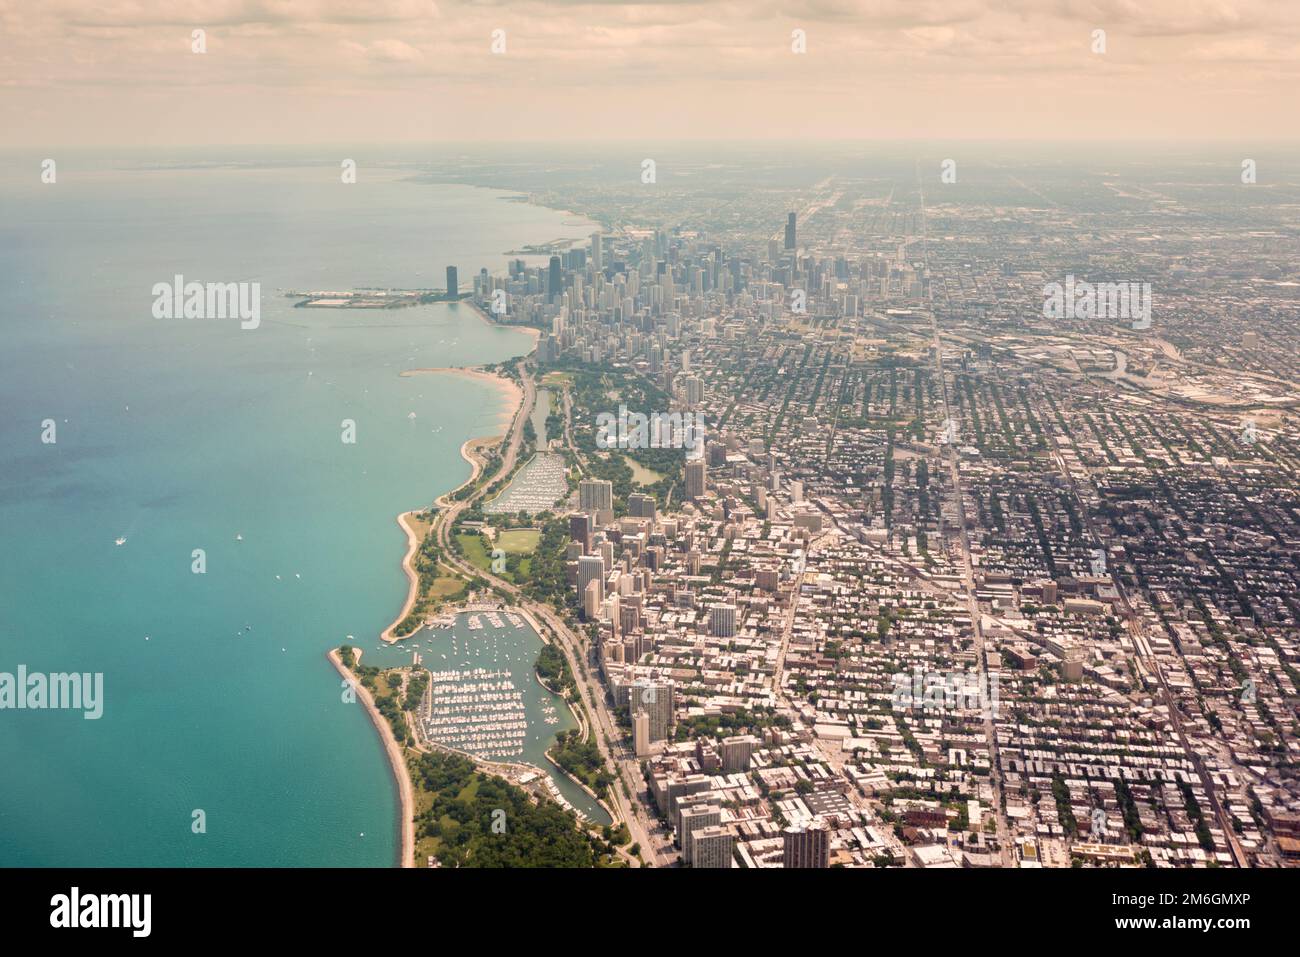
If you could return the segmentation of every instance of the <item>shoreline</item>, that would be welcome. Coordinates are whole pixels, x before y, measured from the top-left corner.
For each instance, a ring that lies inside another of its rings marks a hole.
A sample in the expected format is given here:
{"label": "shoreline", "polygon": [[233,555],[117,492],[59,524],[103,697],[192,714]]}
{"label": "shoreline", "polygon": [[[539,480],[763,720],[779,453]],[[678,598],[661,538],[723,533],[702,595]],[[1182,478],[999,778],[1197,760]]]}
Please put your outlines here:
{"label": "shoreline", "polygon": [[468,305],[477,316],[488,325],[497,328],[516,331],[524,333],[531,337],[533,348],[528,351],[525,356],[531,353],[535,348],[541,336],[541,330],[535,327],[522,324],[503,323],[498,321],[471,297],[460,301]]}
{"label": "shoreline", "polygon": [[408,547],[401,563],[402,569],[408,580],[408,593],[402,608],[395,619],[379,635],[381,642],[392,644],[401,639],[393,635],[393,631],[410,613],[418,597],[419,589],[419,577],[414,568],[412,563],[421,543],[408,523],[408,518],[416,513],[414,509],[398,514],[397,522],[407,536]]}
{"label": "shoreline", "polygon": [[[381,632],[379,637],[382,643],[393,644],[408,636],[394,636],[393,631],[410,613],[419,597],[419,577],[412,563],[422,543],[409,524],[409,518],[422,509],[411,509],[398,514],[396,521],[407,537],[407,549],[401,563],[401,568],[408,581],[407,596],[397,616]],[[427,374],[456,374],[492,384],[507,401],[507,407],[498,417],[498,423],[508,430],[522,406],[524,397],[523,389],[508,378],[471,367],[448,367],[404,370],[398,374],[404,377]],[[474,454],[479,447],[501,441],[503,436],[485,436],[467,439],[460,447],[460,455],[471,467],[471,474],[465,481],[437,498],[434,505],[446,508],[448,496],[476,481],[482,472],[483,462]]]}
{"label": "shoreline", "polygon": [[[408,523],[408,519],[421,510],[409,510],[398,515],[396,520],[407,536],[408,547],[401,564],[402,569],[408,581],[408,593],[399,614],[379,635],[380,640],[387,644],[394,644],[413,636],[419,628],[407,635],[397,636],[392,632],[409,614],[418,598],[419,577],[412,563],[421,543]],[[440,496],[434,503],[442,509],[447,505],[446,496],[476,480],[482,470],[482,462],[474,456],[474,449],[480,445],[496,443],[501,438],[494,436],[469,439],[462,443],[460,450],[461,457],[471,465],[471,476],[450,492]]]}
{"label": "shoreline", "polygon": [[[414,810],[413,783],[403,754],[390,727],[378,709],[370,693],[343,664],[337,649],[331,649],[326,656],[345,681],[349,681],[358,692],[369,718],[378,731],[390,764],[390,769],[397,786],[399,842],[399,868],[415,868]],[[405,377],[423,374],[456,374],[492,384],[506,401],[498,420],[505,430],[500,437],[468,438],[460,447],[460,456],[472,467],[468,479],[434,500],[439,507],[447,507],[448,496],[478,480],[486,463],[476,455],[477,449],[487,444],[505,441],[523,409],[525,397],[524,387],[505,376],[470,367],[407,369],[398,374]],[[408,581],[408,595],[396,619],[379,634],[383,643],[391,645],[401,641],[391,633],[409,614],[419,596],[419,576],[412,563],[421,543],[409,523],[410,517],[418,510],[407,510],[397,515],[397,522],[406,534],[408,546],[401,564]],[[497,325],[488,315],[471,302],[472,311],[488,324]],[[525,357],[534,351],[541,332],[532,329],[532,348],[524,353]],[[355,663],[360,664],[361,650],[354,647]],[[541,634],[530,614],[528,619],[540,639]]]}
{"label": "shoreline", "polygon": [[[398,843],[399,867],[414,868],[414,808],[413,787],[403,753],[386,721],[380,713],[370,692],[343,663],[337,649],[331,649],[327,654],[328,659],[345,681],[352,685],[377,731],[389,760],[391,771],[396,784],[399,809],[399,839]],[[356,665],[360,664],[362,653],[361,648],[353,647]]]}

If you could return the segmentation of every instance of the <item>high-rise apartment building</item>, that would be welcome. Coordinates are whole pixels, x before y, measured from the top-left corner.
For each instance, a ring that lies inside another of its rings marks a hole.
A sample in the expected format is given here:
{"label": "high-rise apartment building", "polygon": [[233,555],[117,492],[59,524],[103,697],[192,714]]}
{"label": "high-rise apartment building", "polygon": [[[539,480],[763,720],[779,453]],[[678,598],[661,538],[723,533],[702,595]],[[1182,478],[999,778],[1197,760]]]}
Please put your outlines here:
{"label": "high-rise apartment building", "polygon": [[547,287],[547,302],[554,302],[559,300],[562,290],[562,273],[561,260],[557,254],[550,257]]}
{"label": "high-rise apartment building", "polygon": [[709,607],[709,626],[710,634],[715,637],[726,638],[734,637],[736,633],[737,617],[737,606],[733,604],[714,604]]}
{"label": "high-rise apartment building", "polygon": [[685,468],[685,489],[687,497],[694,499],[704,498],[707,483],[706,464],[703,459],[687,461]]}
{"label": "high-rise apartment building", "polygon": [[579,482],[579,507],[584,512],[613,511],[613,493],[612,482],[608,480],[590,479],[585,479]]}
{"label": "high-rise apartment building", "polygon": [[788,868],[829,868],[829,832],[823,824],[809,823],[789,826],[783,832],[783,867]]}
{"label": "high-rise apartment building", "polygon": [[643,679],[633,682],[629,689],[629,711],[634,714],[639,711],[645,711],[649,720],[649,738],[650,742],[667,739],[671,725],[673,704],[673,686],[671,682],[652,681]]}
{"label": "high-rise apartment building", "polygon": [[732,867],[734,844],[734,836],[729,828],[718,824],[692,831],[690,836],[691,844],[691,865],[695,868],[724,869]]}
{"label": "high-rise apartment building", "polygon": [[688,865],[692,863],[694,849],[691,839],[692,832],[711,826],[720,825],[721,811],[717,804],[703,803],[682,808],[680,814],[679,843],[682,849],[683,862]]}

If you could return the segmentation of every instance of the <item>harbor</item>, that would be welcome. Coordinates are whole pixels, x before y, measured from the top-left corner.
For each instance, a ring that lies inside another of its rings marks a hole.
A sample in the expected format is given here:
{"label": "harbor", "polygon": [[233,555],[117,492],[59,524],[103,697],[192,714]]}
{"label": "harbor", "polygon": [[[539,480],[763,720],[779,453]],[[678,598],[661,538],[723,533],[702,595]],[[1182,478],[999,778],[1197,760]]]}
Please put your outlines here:
{"label": "harbor", "polygon": [[543,452],[536,455],[515,475],[510,484],[501,495],[484,506],[483,511],[488,514],[505,514],[523,512],[534,514],[549,510],[568,493],[569,488],[565,460],[561,454]]}
{"label": "harbor", "polygon": [[543,641],[522,616],[495,606],[473,606],[457,613],[431,617],[422,628],[395,644],[377,643],[363,647],[366,664],[382,667],[418,666],[429,673],[429,685],[419,709],[417,734],[427,743],[485,760],[535,769],[552,798],[598,824],[610,823],[609,815],[588,793],[554,766],[545,756],[557,733],[577,728],[577,722],[563,699],[542,686],[533,669]]}
{"label": "harbor", "polygon": [[343,291],[289,291],[284,294],[286,298],[295,299],[295,308],[369,309],[394,309],[439,302],[454,302],[464,298],[466,294],[449,293],[443,289],[362,289]]}

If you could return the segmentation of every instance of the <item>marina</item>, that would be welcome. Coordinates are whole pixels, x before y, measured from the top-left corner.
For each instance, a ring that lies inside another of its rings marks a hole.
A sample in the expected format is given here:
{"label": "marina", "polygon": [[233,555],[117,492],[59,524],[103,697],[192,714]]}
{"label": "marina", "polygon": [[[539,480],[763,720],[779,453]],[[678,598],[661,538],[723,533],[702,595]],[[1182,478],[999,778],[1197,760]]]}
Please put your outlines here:
{"label": "marina", "polygon": [[484,513],[498,514],[523,512],[534,514],[549,510],[569,492],[564,456],[552,453],[538,453],[515,476],[508,487],[495,499],[484,506]]}
{"label": "marina", "polygon": [[584,816],[601,824],[609,823],[609,815],[585,791],[558,770],[544,755],[558,732],[576,728],[576,721],[563,699],[544,688],[533,670],[542,641],[521,615],[496,607],[476,606],[457,614],[440,615],[409,637],[393,644],[370,645],[364,649],[364,663],[384,667],[418,666],[429,672],[429,685],[418,712],[418,732],[425,741],[487,760],[530,765],[546,780],[547,791]]}

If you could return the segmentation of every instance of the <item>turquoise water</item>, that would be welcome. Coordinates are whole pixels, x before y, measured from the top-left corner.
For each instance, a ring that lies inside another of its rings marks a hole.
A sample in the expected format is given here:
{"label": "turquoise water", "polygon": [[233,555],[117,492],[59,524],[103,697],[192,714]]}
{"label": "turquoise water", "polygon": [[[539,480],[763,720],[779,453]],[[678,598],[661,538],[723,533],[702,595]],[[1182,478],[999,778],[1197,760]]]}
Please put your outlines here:
{"label": "turquoise water", "polygon": [[[469,475],[457,449],[466,438],[493,433],[501,400],[490,387],[451,376],[399,377],[405,368],[494,362],[528,351],[527,336],[487,325],[465,305],[378,312],[294,310],[276,289],[442,285],[445,265],[457,264],[464,289],[480,266],[502,271],[509,248],[591,231],[555,212],[503,200],[493,191],[405,182],[402,173],[364,170],[357,185],[342,185],[334,167],[132,169],[63,161],[55,186],[39,183],[39,160],[4,156],[0,166],[0,670],[103,672],[105,712],[97,722],[70,711],[0,711],[0,865],[391,865],[395,855],[394,787],[375,732],[358,706],[346,702],[324,652],[352,634],[365,646],[400,608],[406,592],[397,512],[427,503]],[[177,273],[198,281],[261,281],[262,327],[243,331],[236,320],[154,319],[151,287]],[[57,443],[41,444],[41,421],[57,420]],[[339,440],[345,417],[357,423],[356,445]],[[207,574],[190,571],[195,548],[206,550]],[[206,812],[206,834],[191,832],[195,809]]]}

